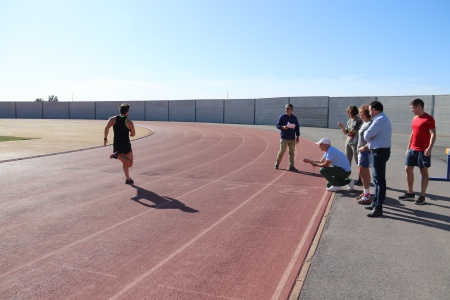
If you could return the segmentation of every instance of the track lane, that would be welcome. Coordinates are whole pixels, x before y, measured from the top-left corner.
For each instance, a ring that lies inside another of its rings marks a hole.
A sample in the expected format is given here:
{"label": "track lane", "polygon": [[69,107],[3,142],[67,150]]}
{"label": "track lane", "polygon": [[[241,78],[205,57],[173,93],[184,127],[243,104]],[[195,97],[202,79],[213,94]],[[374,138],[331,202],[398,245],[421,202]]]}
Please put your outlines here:
{"label": "track lane", "polygon": [[[214,241],[222,235],[231,236],[237,225],[235,217],[243,211],[256,205],[246,205],[263,197],[268,204],[255,212],[255,224],[247,224],[240,222],[239,228],[256,228],[270,232],[291,232],[295,226],[291,225],[289,230],[285,228],[287,218],[280,223],[275,221],[264,226],[259,222],[268,220],[264,211],[269,210],[285,214],[290,211],[269,206],[281,193],[263,193],[268,189],[286,190],[289,182],[298,182],[301,177],[306,175],[273,170],[272,161],[278,146],[272,143],[273,132],[263,139],[264,132],[240,129],[231,130],[247,137],[249,154],[236,151],[229,155],[212,159],[219,151],[215,152],[209,159],[207,155],[200,155],[199,161],[207,162],[203,166],[194,165],[198,162],[190,160],[186,165],[196,167],[198,172],[186,171],[175,173],[181,168],[179,161],[174,165],[152,169],[151,164],[134,169],[143,178],[158,179],[126,190],[123,194],[111,197],[107,202],[103,200],[99,201],[98,206],[84,208],[96,211],[103,211],[105,215],[117,215],[119,210],[131,216],[135,214],[132,220],[107,227],[107,224],[97,223],[104,231],[75,244],[66,244],[66,247],[28,265],[23,268],[23,274],[18,268],[9,273],[24,276],[33,270],[33,266],[47,267],[53,270],[58,266],[81,276],[73,282],[78,282],[84,273],[105,275],[107,284],[99,284],[99,288],[91,287],[76,290],[66,282],[67,294],[76,298],[96,294],[101,290],[101,295],[119,295],[111,286],[117,286],[118,281],[131,282],[119,274],[128,274],[135,284],[123,292],[138,295],[146,291],[144,282],[154,274],[150,270],[162,272],[167,268],[164,276],[172,274],[173,268],[172,261],[180,257],[192,257],[190,261],[195,262],[195,253],[202,253],[203,239]],[[178,294],[183,290],[188,296],[192,283],[187,283],[181,287],[160,283],[157,290],[172,291]],[[129,246],[130,240],[117,242],[118,236],[130,236],[136,230],[143,231],[150,235],[148,239],[143,238],[137,233],[131,244],[135,247],[134,251]],[[152,259],[146,258],[146,247],[137,245],[149,245],[152,240],[162,242],[151,247]],[[211,294],[206,291],[200,293],[212,299],[224,297],[210,286]],[[79,210],[63,217],[76,220],[88,210]],[[258,140],[264,140],[270,144],[263,153],[258,152]],[[117,258],[124,253],[133,253],[145,263],[136,258],[122,257],[124,264],[118,263]],[[175,203],[174,207],[166,209],[156,209],[158,203],[152,203],[156,196],[161,202],[161,208]],[[108,259],[102,260],[102,253],[105,249],[100,245],[109,245],[107,253],[113,253]],[[104,268],[89,268],[89,262],[96,262]],[[150,215],[146,211],[137,216],[135,210],[145,209],[152,210]],[[101,215],[86,215],[86,219],[99,219]],[[183,238],[173,236],[173,232],[183,232]],[[268,234],[254,232],[255,236],[263,238]],[[169,252],[177,254],[164,257],[161,252]],[[301,189],[288,190],[289,193],[300,193]],[[310,194],[312,198],[317,197],[318,189],[311,188],[317,193]],[[198,213],[182,211],[188,209],[199,210]],[[111,264],[116,264],[118,268],[105,267]],[[105,210],[105,203],[114,209]],[[212,201],[212,195],[222,201]],[[214,265],[214,260],[208,262],[209,267]],[[72,256],[77,253],[81,254],[73,260]],[[222,227],[222,224],[229,222],[229,226]],[[132,274],[142,274],[137,278]],[[193,227],[192,232],[185,229]],[[57,277],[51,278],[58,283]],[[263,245],[272,245],[273,241]],[[258,153],[260,156],[252,160]],[[303,210],[296,209],[297,213]],[[269,168],[267,162],[270,158]],[[247,263],[251,265],[252,259]],[[242,218],[248,214],[244,213]],[[290,248],[295,249],[291,244]]]}

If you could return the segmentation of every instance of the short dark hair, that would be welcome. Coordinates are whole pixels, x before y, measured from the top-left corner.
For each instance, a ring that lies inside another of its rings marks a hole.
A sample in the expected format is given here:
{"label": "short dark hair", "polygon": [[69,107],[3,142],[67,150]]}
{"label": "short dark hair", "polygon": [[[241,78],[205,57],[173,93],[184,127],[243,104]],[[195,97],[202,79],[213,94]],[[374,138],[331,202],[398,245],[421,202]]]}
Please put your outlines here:
{"label": "short dark hair", "polygon": [[415,107],[420,106],[421,106],[423,110],[424,106],[424,102],[420,99],[416,99],[412,101],[411,100],[410,105],[411,105]]}
{"label": "short dark hair", "polygon": [[347,112],[350,112],[351,116],[353,117],[358,115],[358,108],[356,106],[352,105],[352,106],[347,107]]}
{"label": "short dark hair", "polygon": [[121,104],[120,107],[120,113],[123,114],[127,113],[129,111],[129,107],[131,107],[127,104]]}
{"label": "short dark hair", "polygon": [[294,107],[292,104],[291,104],[287,104],[284,106],[291,108],[293,111]]}
{"label": "short dark hair", "polygon": [[374,101],[372,102],[368,105],[371,105],[369,106],[378,111],[384,112],[383,111],[383,106],[381,102],[377,101]]}

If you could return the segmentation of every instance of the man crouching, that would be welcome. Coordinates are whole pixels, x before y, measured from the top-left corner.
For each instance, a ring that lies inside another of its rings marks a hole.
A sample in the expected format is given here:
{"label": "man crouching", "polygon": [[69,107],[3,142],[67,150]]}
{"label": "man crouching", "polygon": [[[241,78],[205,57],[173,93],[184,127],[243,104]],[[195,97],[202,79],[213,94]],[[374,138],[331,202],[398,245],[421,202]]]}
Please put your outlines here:
{"label": "man crouching", "polygon": [[344,185],[350,184],[348,190],[353,190],[354,186],[354,180],[349,178],[351,172],[351,168],[348,160],[346,156],[343,152],[332,146],[330,140],[327,138],[323,138],[315,144],[319,145],[320,150],[326,152],[320,161],[314,161],[308,158],[304,158],[303,162],[312,164],[310,165],[321,167],[320,172],[327,180],[327,191],[334,192],[340,191]]}

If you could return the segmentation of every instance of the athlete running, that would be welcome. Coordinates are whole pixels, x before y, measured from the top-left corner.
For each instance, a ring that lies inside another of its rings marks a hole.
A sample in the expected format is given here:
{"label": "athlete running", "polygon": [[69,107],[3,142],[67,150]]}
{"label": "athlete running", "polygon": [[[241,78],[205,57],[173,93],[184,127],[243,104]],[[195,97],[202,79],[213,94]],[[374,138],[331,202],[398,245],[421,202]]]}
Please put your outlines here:
{"label": "athlete running", "polygon": [[110,157],[121,161],[123,165],[123,170],[125,174],[126,178],[125,183],[131,185],[135,183],[131,178],[129,174],[129,168],[131,168],[133,164],[133,154],[130,141],[130,136],[135,136],[135,130],[133,122],[128,118],[129,108],[129,104],[122,104],[120,107],[120,115],[110,117],[104,131],[104,146],[106,146],[108,141],[107,137],[108,137],[109,130],[112,126],[114,132],[113,153]]}

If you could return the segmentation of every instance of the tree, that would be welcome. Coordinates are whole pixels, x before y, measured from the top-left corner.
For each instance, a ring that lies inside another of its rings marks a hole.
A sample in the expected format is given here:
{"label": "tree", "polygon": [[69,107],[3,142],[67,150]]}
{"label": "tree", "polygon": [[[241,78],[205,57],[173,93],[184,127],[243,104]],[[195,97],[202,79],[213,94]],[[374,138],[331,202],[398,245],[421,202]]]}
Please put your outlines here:
{"label": "tree", "polygon": [[48,97],[48,101],[51,102],[58,102],[58,97],[53,95],[52,95]]}
{"label": "tree", "polygon": [[41,98],[36,98],[35,102],[42,102],[45,101]]}

